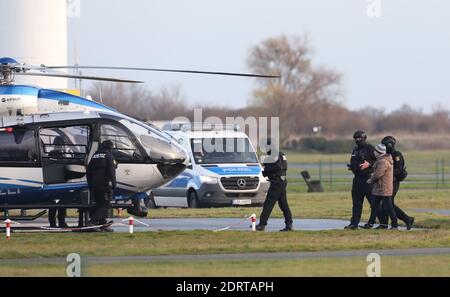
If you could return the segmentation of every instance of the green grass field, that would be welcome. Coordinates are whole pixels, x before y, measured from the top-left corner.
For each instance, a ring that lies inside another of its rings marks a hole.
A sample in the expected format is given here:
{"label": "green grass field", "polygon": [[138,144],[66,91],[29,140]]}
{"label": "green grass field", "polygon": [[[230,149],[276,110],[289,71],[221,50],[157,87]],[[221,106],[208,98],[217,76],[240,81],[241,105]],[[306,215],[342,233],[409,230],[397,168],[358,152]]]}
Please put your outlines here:
{"label": "green grass field", "polygon": [[[219,277],[224,276],[229,277],[238,276],[242,277],[253,276],[288,276],[356,276],[361,277],[365,276],[368,263],[364,257],[349,258],[304,259],[296,260],[259,260],[233,261],[225,260],[220,262],[214,261],[188,261],[176,262],[172,261],[110,264],[88,264],[82,267],[82,276],[128,276],[173,277],[178,276],[183,277],[198,276]],[[381,259],[381,276],[449,276],[450,255],[441,255],[439,256],[423,256],[419,257],[407,256],[386,256]],[[7,264],[0,267],[0,276],[52,276],[61,277],[65,276],[65,268],[63,264],[25,265],[21,264],[11,265]]]}
{"label": "green grass field", "polygon": [[[427,213],[408,212],[416,217],[417,226],[430,229],[411,231],[388,231],[366,230],[298,231],[287,233],[263,233],[228,231],[215,233],[210,231],[174,231],[137,233],[133,235],[116,233],[58,234],[30,234],[16,233],[10,241],[0,239],[0,259],[13,259],[58,257],[64,259],[69,253],[76,252],[82,256],[121,256],[228,253],[322,251],[366,249],[424,248],[429,247],[450,247],[450,216]],[[193,275],[234,275],[251,276],[253,271],[262,271],[260,275],[294,276],[309,275],[321,276],[334,275],[365,275],[365,259],[357,258],[333,259],[311,259],[288,261],[296,265],[287,265],[282,261],[263,260],[259,261],[195,261],[144,263],[95,264],[86,266],[86,274],[94,276],[119,275],[159,275]],[[349,192],[308,194],[289,193],[289,199],[295,217],[306,218],[328,218],[349,219],[351,205]],[[449,276],[449,254],[423,257],[386,257],[386,275],[424,275]],[[401,192],[398,199],[399,205],[405,209],[416,208],[450,209],[450,190],[433,191],[424,190],[420,191],[406,190]],[[229,208],[194,209],[159,209],[151,211],[151,217],[243,217],[253,212],[259,213],[261,208]],[[0,266],[0,275],[64,275],[63,265],[43,264],[24,265],[26,264],[5,264]],[[272,217],[281,217],[281,211],[276,207]],[[367,218],[369,209],[366,204],[363,218]]]}
{"label": "green grass field", "polygon": [[431,247],[450,247],[450,230],[392,231],[368,230],[349,231],[345,230],[334,230],[332,231],[298,231],[286,233],[272,232],[258,233],[247,231],[230,231],[224,232],[198,231],[175,231],[136,233],[131,235],[125,233],[53,234],[14,234],[14,238],[7,242],[3,238],[0,247],[0,259],[44,258],[49,257],[65,257],[70,253],[78,253],[84,256],[133,256],[156,255],[233,253],[268,252],[330,251],[360,249],[426,248]]}
{"label": "green grass field", "polygon": [[[399,206],[416,219],[416,226],[427,230],[403,231],[349,230],[317,231],[298,231],[287,233],[263,233],[228,231],[215,233],[210,231],[172,231],[137,233],[133,235],[113,233],[53,234],[31,234],[15,233],[10,241],[0,238],[0,259],[44,258],[57,257],[64,259],[69,253],[76,252],[82,256],[121,256],[228,253],[322,251],[441,247],[450,247],[450,216],[437,214],[430,212],[415,212],[411,209],[450,209],[450,190],[413,190],[403,186],[396,200]],[[262,260],[232,261],[228,260],[212,261],[170,261],[133,263],[87,264],[83,271],[88,276],[248,276],[365,276],[367,264],[365,258],[336,258],[293,260],[286,261]],[[312,218],[349,219],[351,215],[351,194],[347,191],[341,191],[321,193],[305,193],[303,188],[295,189],[291,182],[288,198],[294,217],[299,218]],[[450,276],[450,255],[436,255],[434,256],[387,256],[382,259],[382,276]],[[163,208],[150,211],[149,218],[229,217],[242,218],[253,213],[260,214],[262,208],[229,208],[187,209]],[[65,276],[65,264],[17,264],[0,264],[0,276],[10,275],[25,276]],[[300,162],[312,162],[319,156],[294,154],[288,157]],[[426,161],[435,158],[435,153],[422,152],[409,155]],[[362,223],[369,217],[369,205],[365,202]],[[340,162],[346,162],[348,155],[336,155],[331,157]],[[276,205],[272,217],[282,217],[282,213]],[[440,156],[450,157],[450,152],[441,152]]]}

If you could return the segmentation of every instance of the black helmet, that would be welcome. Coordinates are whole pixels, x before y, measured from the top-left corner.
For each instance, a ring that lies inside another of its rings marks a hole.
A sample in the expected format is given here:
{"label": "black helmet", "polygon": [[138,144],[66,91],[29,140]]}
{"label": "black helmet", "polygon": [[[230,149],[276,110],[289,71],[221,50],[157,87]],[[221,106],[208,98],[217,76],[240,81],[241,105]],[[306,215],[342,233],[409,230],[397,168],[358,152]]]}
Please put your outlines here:
{"label": "black helmet", "polygon": [[355,132],[353,136],[353,140],[354,138],[355,140],[359,138],[362,138],[364,141],[367,140],[367,136],[365,132],[366,131],[359,130]]}
{"label": "black helmet", "polygon": [[101,143],[101,148],[107,150],[111,151],[113,149],[114,145],[112,141],[110,140],[106,140]]}
{"label": "black helmet", "polygon": [[387,136],[383,138],[381,142],[383,144],[386,146],[388,152],[392,152],[394,149],[397,141],[396,141],[395,137],[391,136]]}

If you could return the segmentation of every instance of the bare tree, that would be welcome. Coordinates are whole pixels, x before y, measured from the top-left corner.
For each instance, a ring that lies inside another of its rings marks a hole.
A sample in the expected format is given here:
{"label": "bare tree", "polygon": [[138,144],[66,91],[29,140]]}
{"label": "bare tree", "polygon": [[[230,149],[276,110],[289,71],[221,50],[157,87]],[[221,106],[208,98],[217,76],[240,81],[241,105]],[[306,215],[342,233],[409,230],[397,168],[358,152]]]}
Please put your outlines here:
{"label": "bare tree", "polygon": [[154,93],[146,88],[142,85],[137,85],[110,83],[98,83],[93,85],[89,92],[95,99],[125,114],[145,120],[170,120],[175,117],[184,115],[187,109],[187,105],[183,98],[181,89],[179,85],[171,86],[163,86],[158,92]]}
{"label": "bare tree", "polygon": [[258,79],[258,87],[254,92],[254,99],[251,104],[263,106],[273,114],[280,117],[281,141],[285,141],[290,134],[310,129],[318,119],[313,117],[310,111],[320,109],[330,103],[337,104],[341,77],[339,73],[322,66],[314,66],[312,62],[312,51],[309,45],[308,36],[290,38],[283,36],[268,39],[253,48],[248,59],[248,65],[252,71],[274,75],[278,74],[282,76],[279,80]]}

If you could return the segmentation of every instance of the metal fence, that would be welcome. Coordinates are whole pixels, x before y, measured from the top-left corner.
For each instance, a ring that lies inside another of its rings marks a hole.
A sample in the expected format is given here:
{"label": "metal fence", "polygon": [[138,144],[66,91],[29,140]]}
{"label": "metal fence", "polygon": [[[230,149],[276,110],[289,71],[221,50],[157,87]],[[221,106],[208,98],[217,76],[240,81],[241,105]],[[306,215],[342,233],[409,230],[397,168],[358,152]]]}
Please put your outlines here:
{"label": "metal fence", "polygon": [[[330,160],[320,160],[319,162],[303,163],[289,163],[288,178],[290,190],[294,190],[303,192],[307,192],[307,187],[300,173],[305,170],[309,172],[311,179],[320,181],[324,191],[343,191],[350,190],[352,182],[353,176],[352,172],[347,169],[347,163],[333,162]],[[433,161],[412,161],[407,163],[408,176],[402,183],[402,188],[407,189],[450,189],[450,160],[442,159],[436,159]]]}

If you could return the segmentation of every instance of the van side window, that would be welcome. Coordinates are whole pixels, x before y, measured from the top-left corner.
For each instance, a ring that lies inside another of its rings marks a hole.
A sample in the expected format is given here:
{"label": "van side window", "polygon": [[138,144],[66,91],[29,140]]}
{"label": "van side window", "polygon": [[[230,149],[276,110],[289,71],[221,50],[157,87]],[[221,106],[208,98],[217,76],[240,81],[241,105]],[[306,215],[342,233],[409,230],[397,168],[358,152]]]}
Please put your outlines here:
{"label": "van side window", "polygon": [[113,154],[115,158],[118,162],[125,162],[142,161],[143,158],[140,152],[129,137],[127,133],[121,128],[114,125],[104,124],[101,126],[101,130],[100,141],[102,142],[106,140],[110,140],[114,143]]}
{"label": "van side window", "polygon": [[35,139],[35,135],[34,131],[26,128],[7,128],[0,132],[0,163],[16,162],[23,163],[36,163],[38,160],[38,155],[36,149]]}
{"label": "van side window", "polygon": [[43,128],[39,131],[42,150],[42,157],[56,160],[61,159],[77,159],[84,160],[88,149],[89,135],[90,130],[88,126],[72,126],[68,127],[61,127]]}

